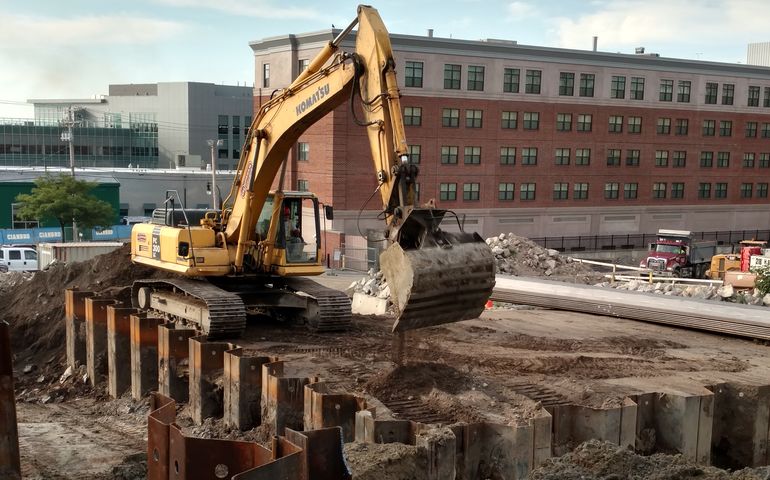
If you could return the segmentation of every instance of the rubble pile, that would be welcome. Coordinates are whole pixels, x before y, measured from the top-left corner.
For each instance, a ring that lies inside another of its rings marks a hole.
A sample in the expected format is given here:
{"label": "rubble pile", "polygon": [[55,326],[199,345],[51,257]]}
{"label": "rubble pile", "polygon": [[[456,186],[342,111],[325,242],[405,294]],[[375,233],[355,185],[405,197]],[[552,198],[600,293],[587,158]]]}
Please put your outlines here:
{"label": "rubble pile", "polygon": [[758,289],[744,290],[739,290],[728,284],[717,287],[713,285],[697,285],[675,284],[668,282],[650,282],[643,280],[631,280],[627,282],[613,282],[607,281],[594,285],[601,287],[671,296],[685,297],[704,300],[724,301],[745,304],[770,306],[770,294],[763,295]]}
{"label": "rubble pile", "polygon": [[383,299],[388,299],[390,296],[390,289],[381,271],[375,271],[374,269],[370,269],[365,277],[352,283],[346,290],[347,295],[352,298],[354,293],[359,293]]}
{"label": "rubble pile", "polygon": [[520,276],[560,276],[586,274],[593,273],[590,268],[582,264],[575,262],[569,257],[561,256],[557,250],[544,248],[528,239],[511,233],[506,234],[502,233],[500,235],[486,239],[486,243],[490,246],[495,256],[498,273]]}

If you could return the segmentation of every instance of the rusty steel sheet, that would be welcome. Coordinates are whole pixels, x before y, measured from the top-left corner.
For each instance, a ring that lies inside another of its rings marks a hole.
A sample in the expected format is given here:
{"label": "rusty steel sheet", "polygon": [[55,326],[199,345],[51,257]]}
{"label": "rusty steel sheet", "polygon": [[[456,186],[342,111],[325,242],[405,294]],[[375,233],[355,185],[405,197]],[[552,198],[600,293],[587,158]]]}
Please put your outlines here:
{"label": "rusty steel sheet", "polygon": [[131,325],[130,329],[131,333],[131,390],[133,399],[139,401],[148,393],[158,388],[158,326],[166,322],[160,318],[148,317],[143,313],[130,315]]}
{"label": "rusty steel sheet", "polygon": [[246,430],[261,424],[262,370],[262,365],[278,361],[277,357],[263,356],[254,356],[245,354],[242,348],[238,347],[225,352],[224,363],[224,375],[225,379],[223,400],[224,404],[224,420],[227,425],[242,430]]}
{"label": "rusty steel sheet", "polygon": [[77,369],[77,366],[86,364],[86,341],[85,318],[85,299],[92,297],[96,294],[90,291],[80,291],[76,288],[65,289],[65,323],[66,345],[66,353],[67,365]]}
{"label": "rusty steel sheet", "polygon": [[137,312],[132,308],[120,308],[110,304],[107,308],[107,358],[108,392],[111,397],[117,398],[130,389],[131,381],[130,360],[130,315]]}
{"label": "rusty steel sheet", "polygon": [[317,377],[305,377],[301,376],[295,377],[285,375],[285,364],[281,361],[263,364],[262,383],[261,418],[263,426],[267,426],[273,435],[282,435],[286,427],[296,430],[301,430],[304,426],[304,413],[305,409],[304,390],[305,385],[319,381]]}
{"label": "rusty steel sheet", "polygon": [[158,326],[158,380],[160,393],[175,399],[179,402],[187,402],[189,397],[189,339],[197,334],[196,330],[191,329],[177,328],[172,322]]}
{"label": "rusty steel sheet", "polygon": [[86,363],[89,382],[92,386],[96,387],[100,385],[108,372],[107,367],[107,306],[114,305],[118,302],[113,299],[89,297],[85,299],[86,339]]}
{"label": "rusty steel sheet", "polygon": [[357,412],[366,409],[366,402],[364,398],[351,394],[334,392],[330,391],[329,385],[323,381],[305,385],[304,402],[304,430],[315,430],[327,427],[338,426],[342,428],[344,442],[353,442],[355,437],[355,420]]}
{"label": "rusty steel sheet", "polygon": [[206,418],[222,416],[223,411],[223,393],[220,387],[224,373],[224,365],[225,351],[233,349],[234,345],[230,343],[209,341],[205,334],[189,338],[188,342],[189,348],[189,403],[192,420],[197,424],[201,424]]}
{"label": "rusty steel sheet", "polygon": [[213,478],[230,480],[350,480],[351,476],[342,456],[341,431],[338,427],[311,432],[287,431],[291,438],[282,436],[274,438],[271,450],[256,443],[242,441],[198,438],[185,435],[175,422],[176,402],[172,399],[155,392],[150,401],[151,411],[148,417],[148,479],[153,480]]}
{"label": "rusty steel sheet", "polygon": [[21,473],[17,422],[13,381],[13,369],[10,336],[10,327],[8,323],[0,320],[0,478],[10,480],[21,479]]}

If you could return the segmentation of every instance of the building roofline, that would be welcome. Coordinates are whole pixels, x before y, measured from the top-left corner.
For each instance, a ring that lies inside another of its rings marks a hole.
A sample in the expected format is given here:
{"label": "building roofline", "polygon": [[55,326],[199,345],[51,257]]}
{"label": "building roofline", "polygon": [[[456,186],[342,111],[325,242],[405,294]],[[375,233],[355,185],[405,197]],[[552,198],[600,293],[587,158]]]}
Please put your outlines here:
{"label": "building roofline", "polygon": [[95,99],[91,98],[87,99],[76,99],[28,99],[26,103],[35,104],[99,104],[107,102],[104,98]]}

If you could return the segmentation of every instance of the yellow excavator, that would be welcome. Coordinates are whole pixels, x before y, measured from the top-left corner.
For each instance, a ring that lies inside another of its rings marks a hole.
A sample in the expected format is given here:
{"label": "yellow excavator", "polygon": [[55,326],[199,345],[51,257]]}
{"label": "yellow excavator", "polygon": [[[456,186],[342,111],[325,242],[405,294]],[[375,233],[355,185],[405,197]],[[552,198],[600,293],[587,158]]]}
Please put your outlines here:
{"label": "yellow excavator", "polygon": [[[436,208],[432,201],[423,206],[416,205],[415,184],[419,168],[409,161],[393,55],[388,33],[376,9],[361,5],[356,19],[322,50],[290,86],[277,92],[258,109],[248,133],[231,189],[220,210],[187,210],[175,192],[167,191],[165,206],[154,212],[151,222],[134,225],[131,236],[131,261],[179,274],[177,279],[136,281],[131,294],[135,306],[193,324],[211,337],[238,336],[245,328],[247,315],[262,314],[303,322],[315,330],[344,330],[351,322],[350,302],[346,295],[306,278],[324,273],[320,239],[318,199],[312,193],[282,191],[287,153],[307,128],[348,100],[356,123],[367,131],[382,208],[387,246],[379,261],[399,315],[392,331],[398,332],[477,317],[482,312],[494,285],[494,256],[479,234],[464,232],[461,221],[452,211]],[[340,51],[340,43],[358,24],[355,52]],[[439,226],[445,217],[459,226],[456,232],[443,231]],[[270,189],[280,170],[279,190]]]}

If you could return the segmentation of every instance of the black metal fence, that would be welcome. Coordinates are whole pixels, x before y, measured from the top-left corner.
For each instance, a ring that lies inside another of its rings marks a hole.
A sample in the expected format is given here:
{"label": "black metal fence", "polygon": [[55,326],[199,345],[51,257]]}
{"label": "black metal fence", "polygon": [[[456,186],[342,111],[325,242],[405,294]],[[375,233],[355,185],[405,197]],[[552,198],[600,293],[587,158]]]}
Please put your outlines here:
{"label": "black metal fence", "polygon": [[[544,247],[557,250],[561,252],[596,251],[603,250],[629,250],[646,248],[648,244],[654,242],[657,237],[656,233],[650,234],[614,235],[579,236],[551,237],[532,238],[531,240]],[[693,232],[694,238],[699,239],[717,241],[718,245],[736,245],[742,240],[763,240],[767,241],[770,237],[770,230],[744,230],[740,231]]]}

